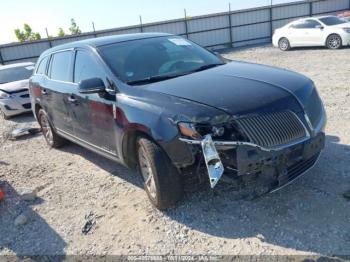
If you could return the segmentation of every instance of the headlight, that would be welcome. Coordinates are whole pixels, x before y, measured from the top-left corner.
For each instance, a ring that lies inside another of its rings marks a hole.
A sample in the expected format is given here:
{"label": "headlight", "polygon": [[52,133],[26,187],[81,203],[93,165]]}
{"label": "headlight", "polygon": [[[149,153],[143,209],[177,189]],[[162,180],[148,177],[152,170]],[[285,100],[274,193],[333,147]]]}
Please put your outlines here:
{"label": "headlight", "polygon": [[6,99],[12,97],[7,93],[5,92],[0,90],[0,99]]}
{"label": "headlight", "polygon": [[194,139],[202,139],[205,135],[210,134],[213,138],[226,139],[234,139],[233,134],[233,133],[237,133],[233,130],[235,130],[231,125],[227,124],[215,124],[217,125],[203,124],[197,123],[179,122],[178,125],[181,134],[186,137]]}
{"label": "headlight", "polygon": [[343,28],[343,29],[346,33],[350,33],[350,28]]}

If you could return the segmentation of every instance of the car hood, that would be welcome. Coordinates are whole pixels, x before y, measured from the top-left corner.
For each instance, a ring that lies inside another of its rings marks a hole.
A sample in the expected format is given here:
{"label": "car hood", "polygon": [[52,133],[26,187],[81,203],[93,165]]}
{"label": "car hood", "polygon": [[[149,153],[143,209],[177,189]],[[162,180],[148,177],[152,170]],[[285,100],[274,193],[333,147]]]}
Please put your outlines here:
{"label": "car hood", "polygon": [[346,23],[344,23],[336,25],[330,26],[328,27],[333,28],[350,28],[350,22]]}
{"label": "car hood", "polygon": [[145,86],[146,89],[178,97],[211,106],[224,111],[232,115],[236,115],[249,114],[259,112],[274,112],[288,109],[297,112],[302,111],[306,103],[307,98],[312,94],[314,87],[311,80],[299,74],[287,70],[261,65],[242,62],[232,62],[225,65],[216,67],[215,68],[165,81],[155,83]]}
{"label": "car hood", "polygon": [[0,90],[5,91],[3,92],[9,93],[9,94],[18,92],[23,90],[24,91],[28,89],[29,84],[29,80],[27,78],[26,80],[22,80],[13,82],[6,83],[4,84],[0,84]]}

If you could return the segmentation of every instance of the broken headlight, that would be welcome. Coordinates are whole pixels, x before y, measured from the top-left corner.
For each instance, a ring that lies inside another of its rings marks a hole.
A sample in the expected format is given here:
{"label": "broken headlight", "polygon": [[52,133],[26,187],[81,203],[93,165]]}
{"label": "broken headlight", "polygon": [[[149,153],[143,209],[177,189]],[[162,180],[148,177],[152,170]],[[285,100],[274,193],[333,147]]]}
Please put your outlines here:
{"label": "broken headlight", "polygon": [[242,136],[239,133],[234,125],[230,123],[218,124],[213,125],[205,123],[197,123],[179,122],[178,125],[181,135],[182,135],[188,138],[197,139],[195,140],[201,139],[205,136],[209,134],[215,139],[220,140],[226,140],[230,141],[242,140]]}

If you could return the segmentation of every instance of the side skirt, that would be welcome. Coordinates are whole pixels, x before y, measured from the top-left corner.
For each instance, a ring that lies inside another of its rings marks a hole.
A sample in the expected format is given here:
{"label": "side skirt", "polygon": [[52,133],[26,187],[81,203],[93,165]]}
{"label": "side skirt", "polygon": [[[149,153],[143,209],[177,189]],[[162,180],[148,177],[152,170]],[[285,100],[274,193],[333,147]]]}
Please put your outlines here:
{"label": "side skirt", "polygon": [[125,165],[117,156],[113,154],[108,151],[101,148],[97,146],[87,142],[77,137],[67,133],[61,130],[57,129],[56,128],[56,132],[61,136],[66,139],[83,147],[100,155],[111,160],[123,165]]}

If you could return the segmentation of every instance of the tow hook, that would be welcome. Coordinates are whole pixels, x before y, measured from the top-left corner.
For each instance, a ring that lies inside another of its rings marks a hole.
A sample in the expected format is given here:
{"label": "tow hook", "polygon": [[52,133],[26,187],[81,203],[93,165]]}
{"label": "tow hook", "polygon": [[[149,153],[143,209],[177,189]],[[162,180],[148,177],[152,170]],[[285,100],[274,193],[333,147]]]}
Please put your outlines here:
{"label": "tow hook", "polygon": [[210,134],[207,134],[201,142],[201,145],[204,157],[208,172],[209,179],[211,187],[213,189],[223,174],[224,170],[224,168],[220,158]]}

